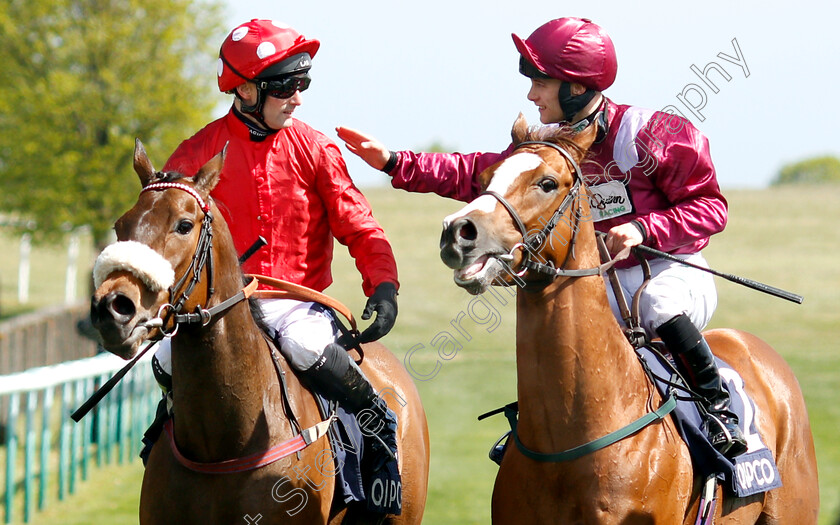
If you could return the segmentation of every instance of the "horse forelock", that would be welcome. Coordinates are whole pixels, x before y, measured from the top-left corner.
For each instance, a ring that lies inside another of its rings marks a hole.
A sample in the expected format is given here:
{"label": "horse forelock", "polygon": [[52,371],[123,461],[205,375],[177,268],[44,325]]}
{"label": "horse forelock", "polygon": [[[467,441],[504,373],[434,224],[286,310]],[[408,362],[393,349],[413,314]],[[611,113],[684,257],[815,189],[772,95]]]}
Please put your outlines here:
{"label": "horse forelock", "polygon": [[155,182],[174,182],[186,178],[185,174],[175,171],[171,171],[163,172],[159,171],[155,173]]}

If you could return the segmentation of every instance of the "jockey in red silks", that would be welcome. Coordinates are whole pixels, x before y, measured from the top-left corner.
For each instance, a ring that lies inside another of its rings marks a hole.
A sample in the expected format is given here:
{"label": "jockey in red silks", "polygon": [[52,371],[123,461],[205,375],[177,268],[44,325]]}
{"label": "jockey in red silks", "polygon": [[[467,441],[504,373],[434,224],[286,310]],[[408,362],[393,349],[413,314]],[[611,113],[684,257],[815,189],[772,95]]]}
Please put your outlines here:
{"label": "jockey in red silks", "polygon": [[[303,103],[301,93],[309,87],[312,59],[320,47],[319,41],[308,39],[289,26],[272,21],[255,19],[236,27],[225,39],[220,50],[217,72],[219,90],[235,95],[229,112],[180,144],[163,169],[193,177],[203,164],[227,146],[225,165],[219,182],[211,194],[229,226],[237,252],[242,253],[261,236],[268,242],[244,263],[244,272],[266,275],[322,291],[332,282],[331,269],[334,238],[348,247],[363,278],[362,288],[369,298],[362,319],[376,318],[359,337],[359,342],[375,341],[386,334],[394,325],[397,314],[397,267],[388,238],[373,216],[369,204],[351,180],[339,148],[324,135],[293,117],[294,110]],[[352,413],[370,408],[384,420],[381,443],[374,439],[374,464],[380,466],[396,453],[396,421],[352,358],[336,340],[337,332],[331,313],[322,305],[288,299],[266,299],[260,301],[265,323],[273,329],[283,355],[321,395],[338,402]],[[153,367],[163,387],[171,379],[170,345],[166,339],[153,360]]]}
{"label": "jockey in red silks", "polygon": [[[588,186],[596,230],[606,234],[606,244],[611,254],[641,244],[664,251],[691,263],[708,266],[700,251],[708,244],[710,236],[723,230],[727,219],[727,204],[720,191],[706,138],[686,119],[674,115],[615,103],[601,93],[614,82],[618,65],[612,41],[602,28],[586,19],[560,18],[542,25],[526,39],[511,35],[520,54],[519,71],[532,80],[528,97],[538,108],[543,126],[569,125],[575,131],[597,126],[597,138],[581,168]],[[658,334],[670,351],[692,390],[701,396],[710,440],[718,450],[731,458],[746,451],[746,444],[710,349],[700,332],[708,323],[717,305],[717,295],[712,276],[675,262],[659,259],[651,261],[652,278],[640,297],[640,322],[649,334]],[[480,194],[478,175],[486,168],[512,154],[513,146],[500,153],[416,153],[409,151],[392,152],[369,135],[347,128],[338,128],[339,137],[368,164],[391,175],[393,187],[413,192],[430,192],[464,201],[474,200]],[[643,281],[641,266],[628,260],[619,263],[618,277],[625,293],[632,297]],[[613,312],[622,322],[612,287],[606,286]]]}

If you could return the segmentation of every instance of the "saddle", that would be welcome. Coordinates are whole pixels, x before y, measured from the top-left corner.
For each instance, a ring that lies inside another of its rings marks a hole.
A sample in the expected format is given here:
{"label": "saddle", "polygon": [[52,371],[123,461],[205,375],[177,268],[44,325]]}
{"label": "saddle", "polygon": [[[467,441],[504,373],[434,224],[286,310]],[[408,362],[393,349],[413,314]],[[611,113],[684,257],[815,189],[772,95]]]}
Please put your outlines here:
{"label": "saddle", "polygon": [[672,414],[677,430],[687,445],[696,471],[704,477],[717,477],[729,494],[739,497],[745,497],[782,486],[778,469],[772,454],[762,440],[755,423],[756,406],[746,392],[743,378],[732,368],[719,358],[715,357],[725,388],[730,392],[730,408],[739,418],[739,424],[748,442],[748,451],[729,461],[708,442],[707,434],[702,428],[703,419],[696,404],[690,396],[684,396],[678,393],[688,391],[681,377],[677,373],[669,355],[664,352],[664,344],[657,342],[635,349],[641,363],[663,397],[676,395],[677,405]]}
{"label": "saddle", "polygon": [[[730,409],[739,417],[739,424],[748,442],[748,450],[731,461],[726,458],[712,446],[703,427],[703,419],[684,379],[677,371],[675,364],[662,341],[650,341],[649,334],[640,326],[639,297],[652,276],[647,259],[637,257],[643,271],[644,281],[634,295],[631,309],[628,305],[614,269],[610,267],[606,272],[626,327],[625,335],[633,347],[648,377],[665,399],[673,395],[677,400],[677,406],[671,414],[679,432],[689,449],[695,469],[706,479],[716,478],[723,480],[723,485],[733,496],[744,497],[782,486],[780,476],[772,454],[762,441],[755,425],[755,404],[746,393],[742,377],[722,359],[714,357],[725,388],[730,393]],[[602,259],[609,258],[603,237],[598,235],[597,242]]]}

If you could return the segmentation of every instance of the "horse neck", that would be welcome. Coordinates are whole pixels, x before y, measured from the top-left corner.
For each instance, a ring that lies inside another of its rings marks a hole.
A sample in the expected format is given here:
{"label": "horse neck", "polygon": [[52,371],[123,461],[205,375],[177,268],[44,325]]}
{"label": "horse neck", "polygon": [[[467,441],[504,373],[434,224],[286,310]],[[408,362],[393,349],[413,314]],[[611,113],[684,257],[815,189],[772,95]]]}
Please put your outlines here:
{"label": "horse neck", "polygon": [[[636,357],[611,312],[602,278],[598,275],[585,277],[560,277],[540,292],[519,291],[517,299],[517,349],[518,397],[520,412],[519,434],[528,437],[524,441],[542,450],[563,450],[601,436],[617,428],[616,422],[626,418],[625,414],[643,411],[649,394],[649,389]],[[600,262],[591,223],[583,223],[577,235],[574,258],[570,257],[565,265],[568,269],[597,267]]]}
{"label": "horse neck", "polygon": [[[173,365],[173,387],[176,439],[182,450],[189,451],[190,458],[200,461],[215,461],[243,455],[265,449],[289,432],[288,425],[277,425],[276,421],[284,417],[278,380],[267,344],[261,331],[252,318],[247,301],[243,301],[206,327],[195,325],[184,326],[173,339],[172,359]],[[218,302],[238,293],[240,287],[219,282],[217,287]]]}

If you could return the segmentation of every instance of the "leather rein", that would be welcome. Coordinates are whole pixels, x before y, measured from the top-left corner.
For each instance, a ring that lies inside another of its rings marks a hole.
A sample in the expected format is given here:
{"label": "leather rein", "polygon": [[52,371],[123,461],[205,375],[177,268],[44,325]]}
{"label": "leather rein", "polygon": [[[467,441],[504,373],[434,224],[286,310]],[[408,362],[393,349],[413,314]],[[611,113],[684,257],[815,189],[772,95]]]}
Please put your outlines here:
{"label": "leather rein", "polygon": [[[543,227],[531,234],[515,209],[499,192],[485,191],[480,195],[490,195],[500,202],[510,215],[523,237],[523,241],[514,246],[510,254],[511,259],[515,250],[522,248],[526,251],[521,265],[523,269],[515,275],[522,277],[529,270],[548,276],[551,281],[559,277],[578,277],[604,275],[622,257],[616,257],[597,267],[591,268],[570,270],[563,268],[571,255],[574,259],[574,249],[580,218],[579,202],[573,214],[573,225],[571,219],[572,236],[566,259],[560,268],[554,267],[552,263],[536,262],[531,259],[539,256],[539,250],[547,240],[561,219],[577,201],[580,196],[580,190],[583,178],[579,165],[568,151],[555,143],[543,141],[526,141],[517,145],[514,150],[529,145],[543,146],[553,148],[563,156],[573,169],[574,182],[568,193],[547,222],[543,222]],[[677,400],[672,393],[657,410],[649,412],[627,425],[602,437],[565,451],[553,453],[542,453],[530,449],[522,443],[517,432],[518,412],[518,403],[514,402],[501,408],[481,415],[478,420],[503,412],[508,420],[511,430],[511,436],[518,450],[526,457],[535,461],[547,463],[571,461],[609,446],[638,432],[647,426],[662,420],[675,409]],[[606,251],[602,238],[598,237],[599,250]]]}

